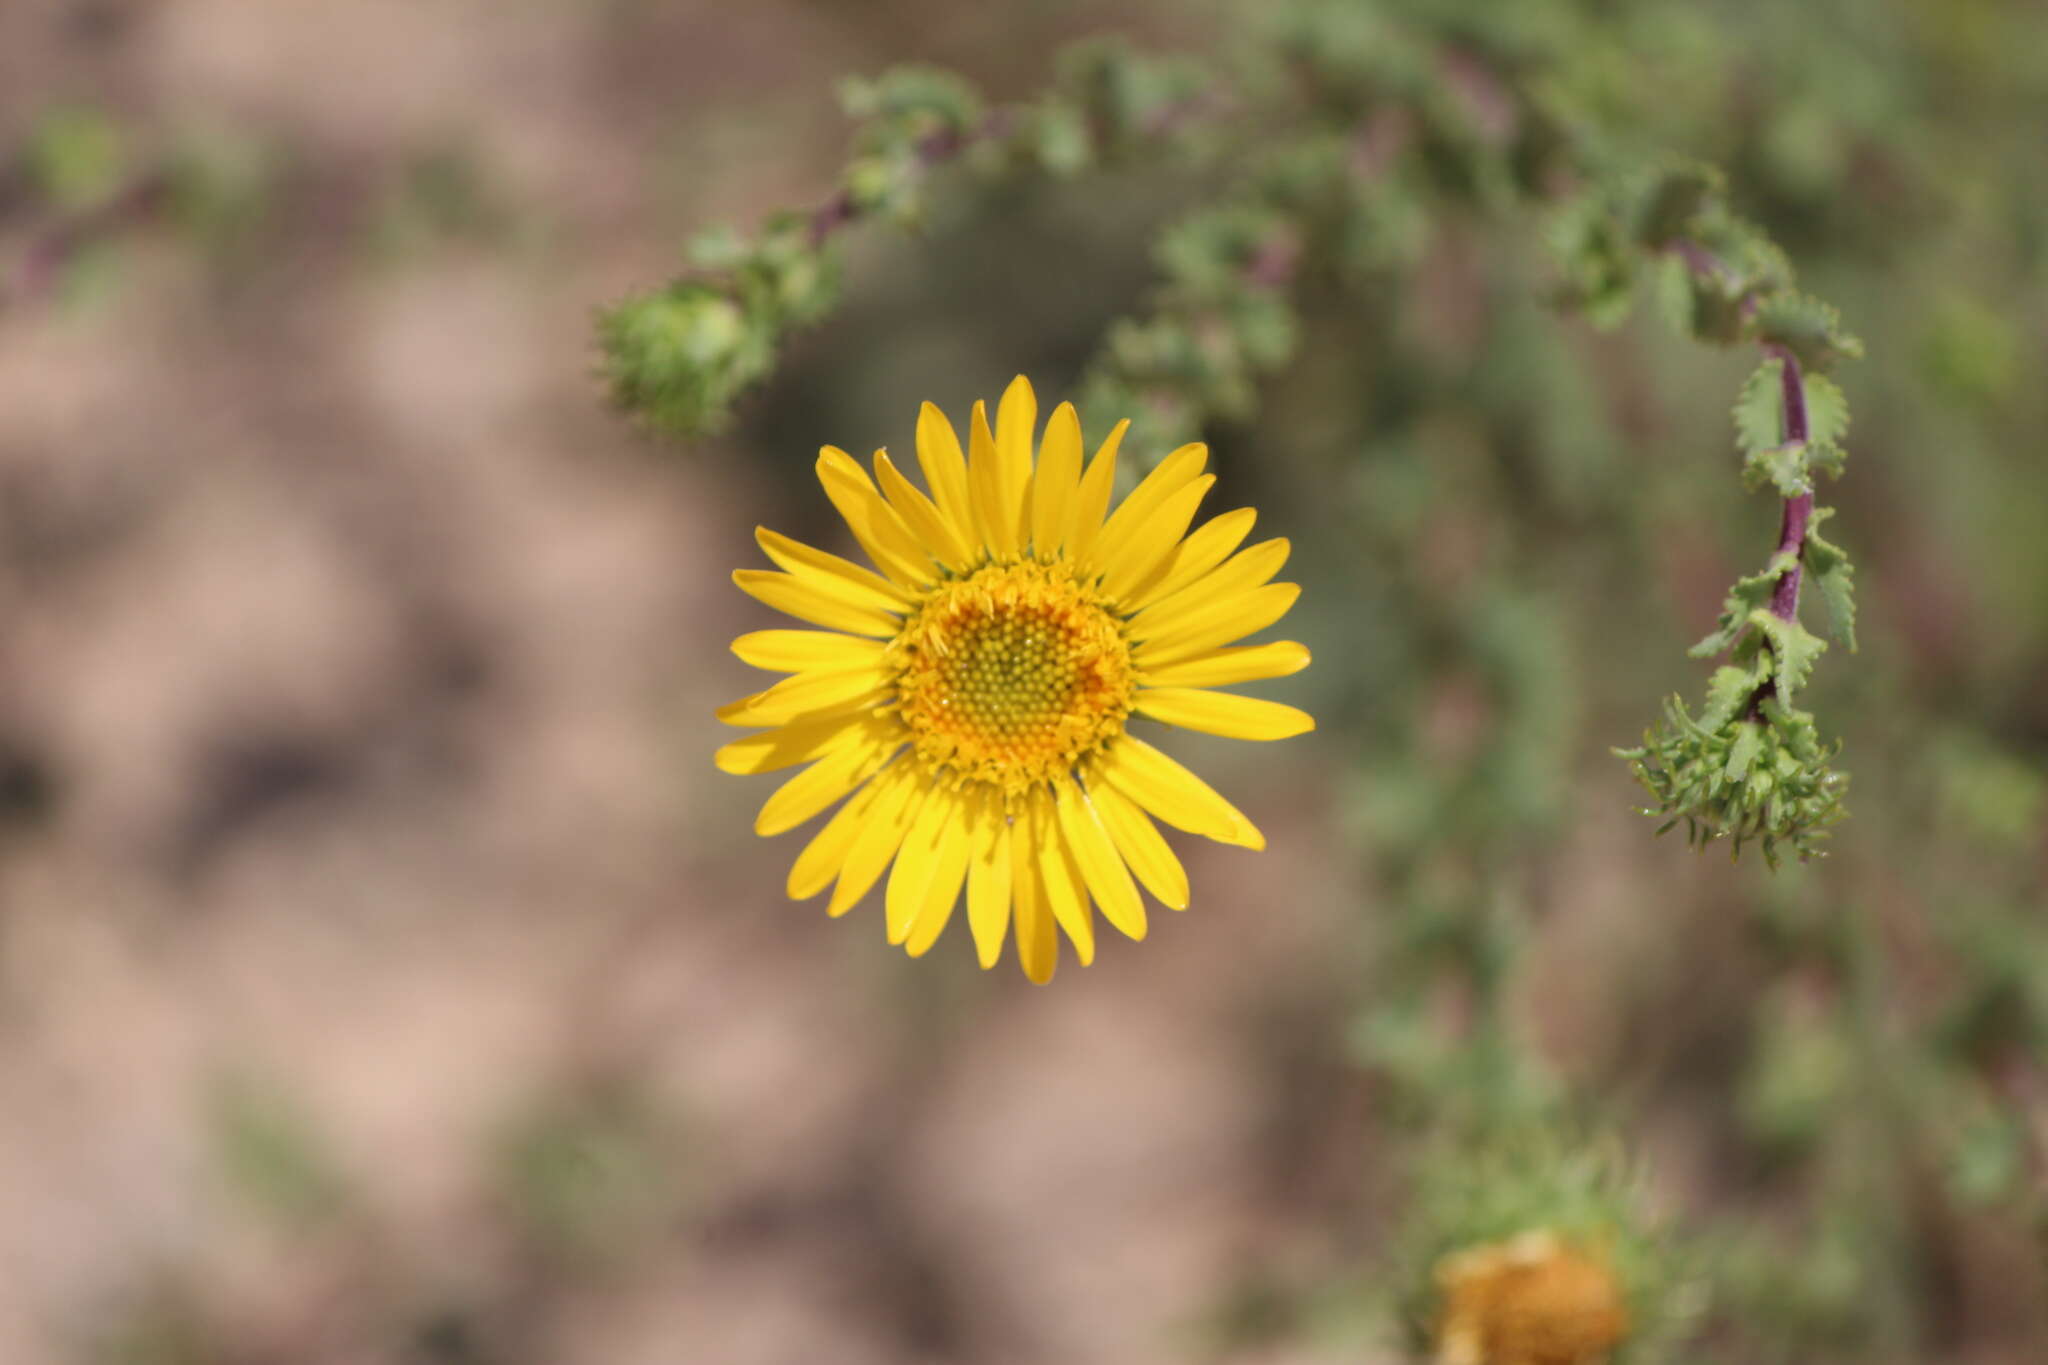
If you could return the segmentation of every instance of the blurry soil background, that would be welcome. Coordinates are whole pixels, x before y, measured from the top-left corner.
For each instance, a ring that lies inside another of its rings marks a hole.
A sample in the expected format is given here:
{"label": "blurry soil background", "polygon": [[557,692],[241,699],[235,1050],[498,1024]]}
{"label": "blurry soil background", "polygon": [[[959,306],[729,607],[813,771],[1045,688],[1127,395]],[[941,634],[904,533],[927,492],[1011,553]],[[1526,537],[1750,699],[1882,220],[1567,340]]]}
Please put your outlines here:
{"label": "blurry soil background", "polygon": [[[1384,1238],[1400,1193],[1376,1159],[1375,1093],[1346,1052],[1377,900],[1352,829],[1357,674],[1309,678],[1292,694],[1328,717],[1318,739],[1245,751],[1181,744],[1272,837],[1267,854],[1187,844],[1195,907],[1033,990],[1010,961],[983,975],[959,931],[919,964],[886,947],[874,906],[835,923],[781,892],[796,842],[755,840],[750,815],[770,788],[716,775],[714,707],[756,685],[724,645],[763,616],[729,584],[758,523],[829,539],[828,507],[806,473],[818,443],[907,448],[920,399],[958,409],[1025,369],[1052,394],[1148,285],[1145,237],[1173,197],[1010,210],[942,250],[872,236],[855,249],[847,315],[800,344],[733,434],[678,451],[612,414],[593,375],[592,310],[672,272],[688,230],[823,197],[845,153],[834,80],[909,59],[957,66],[999,99],[1029,93],[1066,39],[1104,29],[1171,46],[1208,31],[1175,7],[512,0],[5,0],[0,5],[0,263],[20,287],[0,297],[0,1362],[655,1365],[1361,1360],[1359,1346],[1288,1333],[1237,1345],[1214,1324],[1251,1284],[1341,1285]],[[1642,1147],[1671,1209],[1754,1195],[1748,1168],[1697,1115],[1718,1102],[1742,1014],[1701,1004],[1755,989],[1737,912],[1765,874],[1653,840],[1609,743],[1627,743],[1660,689],[1693,688],[1681,655],[1728,575],[1715,530],[1678,543],[1624,614],[1623,702],[1574,733],[1560,833],[1539,877],[1523,1022],[1562,1075],[1643,1092]],[[1218,496],[1297,542],[1312,648],[1343,666],[1344,528],[1312,466],[1261,465],[1256,433],[1238,433]],[[1913,629],[1935,660],[1973,652],[1984,612],[1926,521],[1894,559],[1874,554],[1872,633]],[[2043,1328],[2039,1300],[1991,1284],[2027,1255],[2003,1227],[1955,1226],[1946,1261],[1991,1268],[1954,1308],[1989,1362]],[[130,223],[35,270],[65,212],[22,149],[58,146],[93,176],[142,185]],[[188,144],[229,168],[221,201],[172,231],[149,169]],[[2037,756],[2048,735],[2039,633],[2007,646],[1990,687]],[[1431,269],[1443,350],[1480,323],[1472,245],[1451,241]],[[1659,470],[1724,449],[1722,428],[1687,416],[1650,421],[1670,438]],[[1859,543],[1876,550],[1906,492],[1866,469]],[[1468,744],[1470,688],[1444,678],[1431,742]],[[1730,555],[1765,536],[1731,499]],[[1906,897],[1866,863],[1857,894]],[[1698,411],[1733,391],[1715,368]]]}

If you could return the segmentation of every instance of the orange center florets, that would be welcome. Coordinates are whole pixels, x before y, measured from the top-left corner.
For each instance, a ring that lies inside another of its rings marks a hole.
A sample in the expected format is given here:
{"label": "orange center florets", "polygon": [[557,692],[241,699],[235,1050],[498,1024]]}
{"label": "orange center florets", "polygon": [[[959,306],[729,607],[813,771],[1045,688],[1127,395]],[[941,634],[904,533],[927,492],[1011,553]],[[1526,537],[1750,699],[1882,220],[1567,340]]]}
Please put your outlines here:
{"label": "orange center florets", "polygon": [[1120,623],[1065,566],[1026,562],[986,565],[964,578],[939,586],[905,625],[898,639],[897,705],[922,761],[963,781],[981,782],[1012,794],[1071,770],[1078,760],[1121,732],[1133,689],[1129,648]]}

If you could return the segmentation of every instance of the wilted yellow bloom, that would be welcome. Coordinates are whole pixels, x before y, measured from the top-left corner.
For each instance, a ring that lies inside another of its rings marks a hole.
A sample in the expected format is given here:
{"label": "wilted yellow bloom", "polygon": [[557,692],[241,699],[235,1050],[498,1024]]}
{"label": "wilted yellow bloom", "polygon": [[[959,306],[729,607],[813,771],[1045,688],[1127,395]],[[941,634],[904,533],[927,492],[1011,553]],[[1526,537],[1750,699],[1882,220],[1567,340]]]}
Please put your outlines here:
{"label": "wilted yellow bloom", "polygon": [[1442,1303],[1436,1338],[1436,1365],[1596,1365],[1627,1336],[1631,1322],[1615,1275],[1604,1263],[1570,1247],[1550,1231],[1531,1231],[1507,1241],[1471,1248],[1442,1259],[1434,1271]]}
{"label": "wilted yellow bloom", "polygon": [[889,939],[920,955],[940,936],[962,896],[983,967],[993,965],[1013,924],[1023,971],[1040,983],[1053,975],[1061,929],[1085,966],[1095,954],[1092,906],[1132,939],[1147,932],[1138,882],[1175,910],[1189,904],[1186,872],[1152,821],[1257,850],[1265,840],[1249,820],[1190,771],[1127,730],[1133,716],[1240,739],[1277,740],[1312,730],[1313,718],[1290,706],[1212,689],[1297,672],[1310,658],[1297,642],[1229,647],[1284,616],[1300,589],[1271,581],[1287,559],[1288,541],[1276,538],[1239,551],[1256,515],[1242,508],[1188,530],[1210,485],[1203,445],[1174,450],[1112,511],[1120,423],[1085,467],[1078,415],[1061,403],[1038,438],[1035,395],[1020,376],[1002,397],[993,428],[977,402],[965,451],[949,420],[927,403],[916,427],[922,490],[878,451],[873,476],[842,451],[826,446],[816,464],[821,483],[878,572],[761,529],[756,540],[782,571],[740,570],[734,581],[753,597],[824,631],[768,630],[741,636],[732,647],[745,663],[793,675],[720,711],[721,720],[762,731],[722,747],[716,761],[725,772],[754,773],[809,764],[768,799],[755,824],[760,835],[780,834],[845,801],[796,859],[787,890],[800,899],[834,888],[827,911],[842,915],[889,872],[884,899]]}

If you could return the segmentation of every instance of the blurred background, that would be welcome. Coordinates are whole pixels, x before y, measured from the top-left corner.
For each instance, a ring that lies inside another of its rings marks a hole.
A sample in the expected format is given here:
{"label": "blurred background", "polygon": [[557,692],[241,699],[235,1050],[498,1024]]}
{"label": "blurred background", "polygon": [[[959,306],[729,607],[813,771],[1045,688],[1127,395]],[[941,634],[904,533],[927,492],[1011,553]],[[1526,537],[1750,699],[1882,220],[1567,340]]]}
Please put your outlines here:
{"label": "blurred background", "polygon": [[713,707],[758,685],[724,646],[767,616],[729,585],[758,524],[841,546],[808,467],[819,444],[908,449],[920,400],[956,412],[1026,371],[1051,402],[1153,286],[1152,238],[1198,188],[1166,171],[971,192],[926,236],[849,232],[848,296],[717,438],[679,447],[635,432],[595,379],[594,309],[673,274],[689,232],[823,199],[848,150],[834,82],[910,60],[954,67],[998,101],[1029,97],[1068,40],[1101,32],[1202,55],[1251,7],[1070,0],[1006,7],[784,0],[4,0],[0,17],[0,1362],[301,1363],[1308,1362],[1402,1359],[1350,1309],[1386,1294],[1418,1140],[1405,1117],[1448,1063],[1429,1030],[1461,1007],[1415,963],[1431,917],[1476,904],[1514,954],[1502,1028],[1544,1083],[1617,1131],[1645,1170],[1644,1217],[1733,1244],[1703,1359],[2022,1362],[2048,1351],[2040,1224],[2048,973],[2048,494],[2039,433],[2048,427],[2048,22],[2032,3],[1642,4],[1607,15],[1581,72],[1663,146],[1725,166],[1732,194],[1866,340],[1870,358],[1839,373],[1857,414],[1835,536],[1860,562],[1862,653],[1829,652],[1810,698],[1855,780],[1830,859],[1777,872],[1655,838],[1617,746],[1705,673],[1683,653],[1771,545],[1777,504],[1738,487],[1726,410],[1753,358],[1702,351],[1647,314],[1614,334],[1553,314],[1537,218],[1445,213],[1420,226],[1413,278],[1372,307],[1308,306],[1299,354],[1248,420],[1214,430],[1218,510],[1247,503],[1293,544],[1312,670],[1263,691],[1318,712],[1315,739],[1265,746],[1170,742],[1270,833],[1264,856],[1182,840],[1196,902],[1043,989],[976,967],[961,931],[915,964],[885,945],[877,906],[835,922],[781,893],[798,841],[754,839],[750,816],[774,785],[715,774]]}

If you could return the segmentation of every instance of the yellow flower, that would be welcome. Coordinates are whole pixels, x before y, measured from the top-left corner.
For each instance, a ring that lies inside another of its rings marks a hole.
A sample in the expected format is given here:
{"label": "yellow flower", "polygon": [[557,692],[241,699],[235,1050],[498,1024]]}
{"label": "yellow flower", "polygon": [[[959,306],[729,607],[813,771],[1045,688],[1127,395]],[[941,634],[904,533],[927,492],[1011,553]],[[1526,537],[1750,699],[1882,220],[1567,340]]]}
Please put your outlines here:
{"label": "yellow flower", "polygon": [[1272,741],[1312,730],[1313,718],[1294,707],[1208,689],[1298,672],[1310,659],[1298,642],[1226,647],[1276,622],[1296,601],[1297,585],[1271,582],[1289,552],[1282,538],[1237,551],[1256,515],[1244,508],[1187,531],[1210,484],[1203,445],[1176,449],[1110,512],[1121,423],[1084,467],[1081,426],[1070,403],[1055,409],[1034,454],[1037,399],[1022,376],[1003,395],[993,431],[977,402],[965,455],[952,424],[930,403],[919,414],[916,445],[927,493],[877,451],[873,479],[845,452],[825,446],[816,465],[823,487],[880,573],[761,528],[756,540],[782,571],[739,570],[734,582],[761,602],[826,630],[764,630],[739,637],[732,649],[747,664],[793,675],[718,712],[727,723],[763,729],[718,750],[719,768],[755,774],[809,763],[766,802],[754,826],[763,837],[783,833],[848,798],[799,855],[787,881],[794,899],[833,889],[827,911],[843,915],[888,872],[884,897],[888,938],[920,956],[940,936],[962,896],[982,966],[992,966],[1013,923],[1022,967],[1034,983],[1051,979],[1063,929],[1084,966],[1095,955],[1091,901],[1120,932],[1142,939],[1147,915],[1133,878],[1173,909],[1188,905],[1188,878],[1152,819],[1226,843],[1260,849],[1264,836],[1203,780],[1126,729],[1132,715],[1225,736]]}
{"label": "yellow flower", "polygon": [[1435,1269],[1443,1303],[1436,1343],[1436,1365],[1596,1365],[1628,1336],[1629,1319],[1616,1278],[1603,1263],[1570,1248],[1553,1233],[1539,1229],[1500,1243],[1471,1248],[1446,1258]]}

